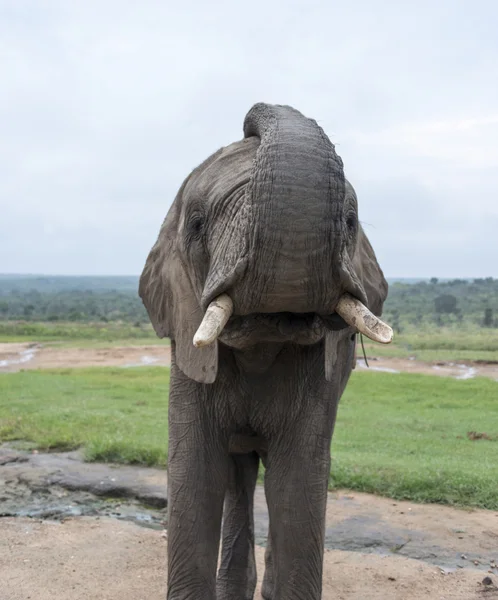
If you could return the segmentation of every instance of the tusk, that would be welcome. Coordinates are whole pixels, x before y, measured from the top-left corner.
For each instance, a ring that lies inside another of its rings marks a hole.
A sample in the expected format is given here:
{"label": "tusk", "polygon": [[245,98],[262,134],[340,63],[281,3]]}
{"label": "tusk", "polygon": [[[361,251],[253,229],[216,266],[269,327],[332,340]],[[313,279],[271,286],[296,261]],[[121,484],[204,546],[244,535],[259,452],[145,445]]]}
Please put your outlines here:
{"label": "tusk", "polygon": [[336,308],[336,312],[350,325],[354,327],[361,333],[376,342],[387,344],[391,342],[393,338],[393,332],[392,328],[377,317],[365,306],[357,299],[347,293],[342,295]]}
{"label": "tusk", "polygon": [[222,294],[211,302],[206,310],[204,317],[193,339],[193,345],[196,347],[202,347],[213,343],[218,337],[222,331],[233,312],[233,303],[230,297],[226,294]]}

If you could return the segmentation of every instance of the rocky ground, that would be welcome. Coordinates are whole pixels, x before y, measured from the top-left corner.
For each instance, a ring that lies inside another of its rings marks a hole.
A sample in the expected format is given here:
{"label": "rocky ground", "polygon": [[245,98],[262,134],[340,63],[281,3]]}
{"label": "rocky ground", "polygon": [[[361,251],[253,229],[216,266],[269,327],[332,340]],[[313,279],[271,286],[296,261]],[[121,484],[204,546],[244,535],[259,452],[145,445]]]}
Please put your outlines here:
{"label": "rocky ground", "polygon": [[[151,600],[165,597],[167,478],[164,470],[83,463],[78,453],[29,454],[3,445],[0,449],[0,546],[0,596],[2,600],[46,599],[55,600],[99,598],[110,600]],[[342,492],[328,494],[324,599],[449,599],[498,598],[498,568],[498,512],[482,510],[461,510],[448,507],[399,502],[365,494]],[[257,487],[255,511],[258,565],[261,574],[268,522],[264,491]]]}

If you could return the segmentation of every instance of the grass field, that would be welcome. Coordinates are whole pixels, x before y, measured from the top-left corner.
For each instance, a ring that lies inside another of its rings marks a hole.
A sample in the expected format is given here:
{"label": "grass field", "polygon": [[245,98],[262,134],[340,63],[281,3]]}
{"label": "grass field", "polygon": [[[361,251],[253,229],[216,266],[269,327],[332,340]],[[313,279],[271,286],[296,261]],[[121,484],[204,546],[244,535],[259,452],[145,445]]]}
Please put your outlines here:
{"label": "grass field", "polygon": [[[419,375],[354,372],[341,403],[332,449],[332,486],[371,492],[396,498],[498,509],[498,383],[482,378],[465,381]],[[0,441],[15,441],[31,448],[55,449],[83,447],[87,460],[110,461],[165,466],[168,434],[167,419],[168,369],[152,367],[135,369],[99,368],[73,370],[31,371],[1,375],[0,380]],[[487,434],[488,439],[473,441],[466,435],[472,431]]]}
{"label": "grass field", "polygon": [[423,361],[452,360],[481,360],[498,361],[498,330],[466,326],[461,329],[447,328],[424,329],[417,331],[412,328],[395,335],[393,343],[388,345],[383,345],[366,342],[365,347],[369,355],[376,356],[385,356],[407,358],[411,356]]}
{"label": "grass field", "polygon": [[48,450],[84,447],[86,459],[93,460],[160,465],[165,465],[167,442],[167,403],[169,379],[169,369],[159,368],[120,369],[116,368],[91,368],[85,369],[22,372],[13,374],[3,374],[0,378],[0,441],[11,440],[25,441],[27,447]]}
{"label": "grass field", "polygon": [[160,343],[164,344],[164,340],[160,340],[156,335],[151,325],[134,326],[130,324],[121,322],[101,323],[59,322],[54,323],[44,322],[30,322],[0,321],[0,342],[27,342],[34,341],[48,344],[55,343],[59,345],[86,347],[92,347],[121,344],[132,345],[138,345]]}

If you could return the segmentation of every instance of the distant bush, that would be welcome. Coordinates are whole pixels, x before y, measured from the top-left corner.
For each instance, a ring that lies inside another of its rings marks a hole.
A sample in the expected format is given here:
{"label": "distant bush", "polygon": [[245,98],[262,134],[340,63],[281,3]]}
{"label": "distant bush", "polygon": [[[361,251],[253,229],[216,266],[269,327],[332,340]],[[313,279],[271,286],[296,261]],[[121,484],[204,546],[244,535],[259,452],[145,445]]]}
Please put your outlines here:
{"label": "distant bush", "polygon": [[436,297],[434,301],[435,309],[436,313],[444,313],[453,314],[457,312],[457,301],[456,297],[450,294],[443,294],[443,295]]}
{"label": "distant bush", "polygon": [[20,277],[10,278],[0,276],[0,319],[5,320],[46,321],[102,322],[115,321],[148,323],[149,319],[138,293],[138,278],[97,278],[62,277],[48,278]]}
{"label": "distant bush", "polygon": [[[55,323],[59,322],[88,323],[120,323],[149,325],[149,319],[138,293],[138,277],[46,277],[0,276],[0,322],[14,321]],[[390,284],[388,297],[384,307],[384,318],[392,323],[397,333],[408,331],[413,327],[420,329],[427,327],[460,328],[467,325],[477,328],[485,327],[491,329],[498,327],[498,320],[493,316],[498,314],[498,279],[488,278],[442,280],[434,277],[429,280],[409,282],[399,281]]]}
{"label": "distant bush", "polygon": [[471,280],[458,279],[443,281],[433,278],[428,281],[421,281],[413,283],[395,282],[390,285],[388,298],[384,306],[384,314],[386,319],[400,324],[403,330],[410,325],[421,329],[426,326],[451,327],[460,328],[466,324],[476,327],[496,327],[498,323],[489,315],[498,314],[498,279],[486,278]]}

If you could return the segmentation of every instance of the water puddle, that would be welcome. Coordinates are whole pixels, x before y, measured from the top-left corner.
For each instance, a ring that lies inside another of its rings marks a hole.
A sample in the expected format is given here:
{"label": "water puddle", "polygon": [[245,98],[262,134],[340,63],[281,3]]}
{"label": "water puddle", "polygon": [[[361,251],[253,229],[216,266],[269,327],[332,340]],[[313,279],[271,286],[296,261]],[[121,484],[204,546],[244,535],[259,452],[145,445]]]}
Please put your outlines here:
{"label": "water puddle", "polygon": [[11,359],[4,359],[0,360],[0,369],[6,369],[12,366],[25,364],[33,360],[40,347],[38,344],[34,344],[29,347],[25,349],[20,351],[16,357]]}
{"label": "water puddle", "polygon": [[401,372],[399,370],[387,367],[382,367],[367,365],[364,359],[358,359],[357,361],[357,365],[361,368],[368,369],[372,371],[384,372],[389,373],[397,374]]}
{"label": "water puddle", "polygon": [[145,355],[141,357],[141,361],[138,363],[129,363],[125,365],[123,365],[123,368],[127,368],[145,366],[149,366],[154,364],[160,361],[160,358],[151,356],[150,356]]}
{"label": "water puddle", "polygon": [[477,369],[476,368],[465,365],[457,365],[458,368],[462,370],[461,374],[455,377],[455,379],[461,380],[465,380],[474,378],[475,377],[477,373]]}
{"label": "water puddle", "polygon": [[464,364],[458,364],[451,362],[447,363],[442,363],[431,366],[434,371],[444,371],[448,369],[455,370],[455,369],[460,372],[457,374],[447,373],[448,376],[458,380],[464,380],[473,379],[478,373],[477,368]]}

